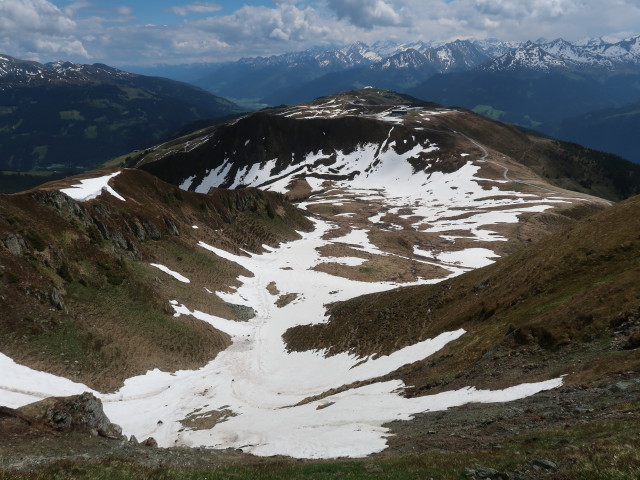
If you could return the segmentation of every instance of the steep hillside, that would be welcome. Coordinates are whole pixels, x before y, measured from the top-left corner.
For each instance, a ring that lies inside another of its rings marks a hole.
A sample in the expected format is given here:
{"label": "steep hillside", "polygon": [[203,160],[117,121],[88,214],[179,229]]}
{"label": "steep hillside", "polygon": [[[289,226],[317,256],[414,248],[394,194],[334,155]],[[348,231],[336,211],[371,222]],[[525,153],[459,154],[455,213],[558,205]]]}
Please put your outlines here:
{"label": "steep hillside", "polygon": [[142,148],[160,140],[163,136],[185,124],[196,120],[224,116],[241,110],[237,105],[190,85],[166,79],[131,74],[101,64],[81,65],[64,62],[44,65],[33,62],[28,64],[31,70],[22,67],[25,62],[5,56],[0,57],[0,170],[24,171],[63,168],[81,170],[93,168],[109,159],[138,148]]}
{"label": "steep hillside", "polygon": [[491,148],[511,158],[533,170],[537,175],[554,185],[571,190],[588,193],[615,201],[640,193],[640,170],[637,165],[616,155],[590,149],[577,144],[539,136],[534,133],[522,130],[515,126],[474,115],[461,118],[454,123],[449,117],[443,117],[446,125],[474,138]]}
{"label": "steep hillside", "polygon": [[576,117],[566,118],[558,122],[538,126],[539,130],[561,139],[574,142],[599,150],[613,153],[636,163],[640,163],[640,151],[637,140],[637,134],[640,130],[640,102],[635,102],[621,107],[592,111]]}
{"label": "steep hillside", "polygon": [[406,91],[411,95],[419,98],[467,108],[502,121],[513,123],[527,127],[536,128],[542,123],[550,122],[585,113],[596,109],[624,105],[637,100],[640,95],[637,72],[592,73],[577,71],[502,70],[490,71],[473,70],[475,71],[438,75],[430,78],[423,83]]}
{"label": "steep hillside", "polygon": [[[229,336],[205,321],[191,317],[176,318],[170,301],[179,297],[193,308],[208,311],[229,319],[245,319],[252,309],[227,304],[209,292],[238,285],[236,278],[243,270],[223,260],[216,260],[194,247],[200,240],[233,250],[262,251],[262,244],[271,245],[299,236],[294,229],[308,229],[311,224],[278,195],[251,189],[234,192],[219,190],[206,195],[181,191],[142,171],[124,170],[105,183],[91,186],[91,179],[96,173],[87,176],[85,189],[73,187],[82,177],[49,184],[43,188],[20,194],[0,196],[0,318],[0,351],[20,363],[85,383],[100,391],[116,388],[127,378],[157,368],[171,371],[204,365],[229,344]],[[165,272],[160,269],[180,270],[189,279]],[[93,199],[81,199],[92,192],[98,197]]]}
{"label": "steep hillside", "polygon": [[294,180],[303,178],[318,190],[323,180],[341,180],[367,177],[377,166],[349,166],[346,157],[364,149],[369,145],[376,145],[368,162],[372,162],[380,152],[391,149],[399,155],[406,155],[415,172],[454,172],[466,163],[465,155],[479,149],[473,142],[479,142],[492,150],[493,160],[505,159],[530,168],[545,181],[560,187],[617,200],[640,192],[640,168],[614,156],[592,151],[579,146],[528,135],[516,128],[460,109],[449,109],[384,90],[370,88],[322,98],[310,103],[295,107],[265,110],[216,127],[212,127],[134,155],[129,160],[129,165],[136,165],[182,188],[206,192],[210,186],[234,187],[248,185],[287,191],[286,185]]}

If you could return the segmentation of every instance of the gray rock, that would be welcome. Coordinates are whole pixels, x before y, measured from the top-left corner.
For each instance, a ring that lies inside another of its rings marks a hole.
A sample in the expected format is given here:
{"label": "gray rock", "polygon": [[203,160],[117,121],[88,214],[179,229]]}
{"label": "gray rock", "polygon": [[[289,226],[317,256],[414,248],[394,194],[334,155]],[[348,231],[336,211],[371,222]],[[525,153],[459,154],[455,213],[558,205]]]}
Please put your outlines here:
{"label": "gray rock", "polygon": [[118,231],[116,231],[112,233],[112,239],[113,243],[117,248],[126,249],[127,249],[127,241],[124,237],[122,233]]}
{"label": "gray rock", "polygon": [[135,436],[133,435],[131,435],[129,439],[129,442],[135,444],[139,444],[139,442]]}
{"label": "gray rock", "polygon": [[165,218],[164,220],[168,230],[171,235],[177,236],[181,235],[177,227],[170,218]]}
{"label": "gray rock", "polygon": [[501,472],[495,469],[487,467],[479,467],[475,469],[465,468],[465,475],[471,478],[486,479],[509,480],[510,477],[507,473]]}
{"label": "gray rock", "polygon": [[475,474],[477,478],[493,478],[497,476],[499,472],[496,470],[492,468],[484,467],[479,467],[475,470]]}
{"label": "gray rock", "polygon": [[632,383],[628,382],[618,382],[610,387],[610,390],[615,393],[622,392],[628,390],[632,385]]}
{"label": "gray rock", "polygon": [[256,317],[257,313],[252,307],[230,303],[226,303],[227,306],[231,307],[238,318],[242,321],[248,321]]}
{"label": "gray rock", "polygon": [[9,233],[5,236],[4,243],[11,254],[17,257],[22,257],[23,253],[27,248],[23,238],[18,234]]}
{"label": "gray rock", "polygon": [[67,195],[59,191],[55,190],[53,191],[37,191],[31,194],[31,197],[36,201],[41,204],[53,207],[57,211],[65,215],[75,217],[85,226],[91,225],[91,218],[85,209],[80,206],[77,202]]}
{"label": "gray rock", "polygon": [[134,256],[138,256],[138,252],[139,253],[136,245],[131,239],[127,238],[126,241],[127,247],[126,247],[128,251],[130,251]]}
{"label": "gray rock", "polygon": [[556,471],[558,468],[557,464],[551,461],[547,460],[533,460],[532,465],[535,470],[542,471]]}
{"label": "gray rock", "polygon": [[153,240],[160,240],[162,236],[161,233],[157,227],[152,221],[148,220],[143,220],[142,224],[148,237],[152,239]]}
{"label": "gray rock", "polygon": [[105,224],[100,220],[96,217],[95,216],[91,218],[94,224],[95,224],[99,231],[102,236],[105,240],[109,240],[110,236],[107,228]]}
{"label": "gray rock", "polygon": [[98,434],[105,437],[118,439],[122,437],[122,430],[120,426],[112,423],[104,413],[101,401],[92,394],[88,392],[76,396],[56,398],[52,406],[46,410],[43,421],[58,431],[83,430],[87,431],[96,430]]}
{"label": "gray rock", "polygon": [[139,241],[144,241],[146,237],[146,235],[144,229],[138,220],[134,220],[130,222],[129,226],[132,232],[136,237]]}
{"label": "gray rock", "polygon": [[49,298],[50,302],[56,309],[60,310],[64,310],[64,305],[61,297],[58,290],[54,287],[49,293]]}
{"label": "gray rock", "polygon": [[153,437],[149,437],[141,443],[141,445],[150,447],[154,447],[154,448],[158,446],[157,442]]}
{"label": "gray rock", "polygon": [[578,407],[573,409],[573,413],[576,414],[584,414],[591,413],[594,411],[591,409],[586,408],[582,407]]}

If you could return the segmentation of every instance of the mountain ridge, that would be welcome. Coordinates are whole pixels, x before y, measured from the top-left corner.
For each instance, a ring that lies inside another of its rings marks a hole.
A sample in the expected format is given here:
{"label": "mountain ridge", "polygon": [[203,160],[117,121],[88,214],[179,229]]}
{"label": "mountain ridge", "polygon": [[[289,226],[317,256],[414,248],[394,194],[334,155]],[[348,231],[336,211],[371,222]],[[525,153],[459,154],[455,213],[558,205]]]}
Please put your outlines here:
{"label": "mountain ridge", "polygon": [[240,113],[240,108],[231,102],[212,95],[197,87],[171,80],[128,73],[102,64],[83,65],[66,62],[57,62],[44,65],[34,62],[26,62],[1,55],[0,63],[0,169],[18,171],[45,171],[64,168],[68,170],[92,168],[112,158],[137,148],[143,148],[186,123],[201,119]]}
{"label": "mountain ridge", "polygon": [[[265,110],[219,126],[209,128],[131,157],[128,166],[136,165],[185,188],[206,192],[208,185],[204,178],[210,175],[216,186],[235,187],[246,184],[234,177],[240,169],[265,168],[266,163],[276,159],[272,172],[274,176],[288,168],[298,168],[308,155],[322,153],[332,159],[335,151],[352,152],[369,141],[383,144],[390,125],[397,125],[393,134],[398,152],[403,153],[422,140],[430,139],[447,147],[442,150],[447,153],[456,143],[454,131],[460,131],[533,168],[537,174],[560,186],[606,197],[613,200],[633,195],[637,190],[640,168],[615,157],[548,139],[535,139],[514,127],[487,119],[467,111],[447,108],[440,105],[379,89],[363,89],[322,98],[308,104],[295,107]],[[439,168],[450,168],[454,165],[460,166],[463,158],[446,153]],[[420,109],[435,113],[429,120],[430,128],[421,130],[425,125],[420,125]],[[293,149],[286,139],[294,130],[300,139]],[[237,160],[224,169],[225,161],[234,156]],[[329,180],[333,174],[325,168],[322,175]],[[307,173],[313,173],[314,167],[310,164],[304,167]],[[401,116],[389,118],[395,108]],[[437,158],[438,151],[422,156]],[[425,167],[424,161],[416,163],[416,168]],[[564,161],[556,163],[553,159],[559,155]],[[213,172],[218,172],[222,175],[217,180]],[[440,116],[436,112],[451,113]]]}

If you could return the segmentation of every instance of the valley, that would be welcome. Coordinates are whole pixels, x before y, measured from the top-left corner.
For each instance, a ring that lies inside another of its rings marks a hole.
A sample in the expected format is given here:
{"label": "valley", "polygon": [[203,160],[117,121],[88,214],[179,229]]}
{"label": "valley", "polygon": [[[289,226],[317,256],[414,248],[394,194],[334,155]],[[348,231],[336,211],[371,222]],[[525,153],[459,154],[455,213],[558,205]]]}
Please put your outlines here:
{"label": "valley", "polygon": [[[24,350],[24,340],[5,341],[2,357],[1,404],[14,408],[48,397],[92,392],[101,399],[108,417],[138,439],[153,437],[161,447],[201,447],[238,450],[258,456],[283,455],[296,458],[363,457],[403,443],[404,427],[393,427],[399,438],[389,437],[389,422],[408,421],[420,412],[438,412],[468,404],[516,401],[573,382],[570,369],[560,364],[536,372],[514,368],[496,383],[483,367],[487,351],[495,351],[504,320],[479,329],[472,316],[453,314],[444,322],[432,319],[441,302],[426,291],[427,307],[419,300],[393,300],[430,285],[443,292],[459,279],[463,286],[471,270],[492,265],[499,257],[518,258],[547,237],[598,211],[608,212],[611,202],[555,186],[496,148],[460,131],[474,114],[430,104],[416,104],[386,91],[367,89],[280,110],[268,117],[259,113],[138,153],[135,165],[163,176],[170,172],[182,191],[130,167],[48,185],[60,215],[67,209],[92,224],[99,239],[93,246],[126,267],[122,285],[144,282],[166,320],[205,331],[220,346],[186,362],[173,354],[173,368],[136,359],[133,345],[124,348],[109,330],[99,329],[86,338],[103,338],[98,356],[116,344],[133,367],[120,368],[110,382],[100,379],[101,363],[75,370],[49,353]],[[70,263],[70,274],[54,266],[49,274],[65,304],[56,315],[84,331],[87,319],[81,297],[83,273]],[[4,261],[28,261],[22,267],[48,272],[53,247],[42,241],[43,258],[30,253],[28,228],[11,234],[11,222],[4,224]],[[313,142],[274,143],[280,123],[299,125],[301,134],[322,139],[340,122],[351,122],[370,136],[350,144],[338,133],[316,151]],[[257,122],[262,129],[247,129],[252,137],[221,137],[219,132]],[[267,151],[257,158],[250,145],[270,130],[260,145],[281,151],[276,158]],[[265,200],[242,199],[254,186],[271,191]],[[6,295],[26,287],[24,278],[3,285]],[[235,149],[235,158],[204,152],[226,147]],[[361,306],[348,317],[346,332],[339,323],[352,304]],[[498,315],[500,307],[483,304],[484,318]],[[461,289],[458,307],[477,296]],[[10,209],[19,196],[4,196],[4,209]],[[8,252],[10,236],[25,246]],[[297,200],[297,211],[284,204],[285,195]],[[206,160],[217,162],[195,171],[189,169]],[[400,306],[416,309],[412,315],[393,311]],[[246,187],[227,193],[216,186]],[[247,214],[262,226],[241,221]],[[531,349],[532,362],[544,350]],[[527,326],[512,327],[526,336]],[[138,210],[154,203],[154,210]],[[9,352],[19,353],[15,362]]]}
{"label": "valley", "polygon": [[[411,468],[411,454],[430,461],[449,479],[475,465],[464,458],[478,456],[509,472],[526,471],[527,479],[541,476],[531,463],[549,457],[566,469],[578,468],[590,444],[583,425],[599,425],[608,432],[599,443],[611,450],[637,421],[632,412],[638,385],[637,197],[617,202],[639,188],[632,163],[623,183],[587,149],[533,136],[465,110],[424,102],[381,89],[369,88],[318,99],[311,103],[256,112],[135,153],[121,165],[54,182],[28,192],[0,196],[0,303],[8,315],[1,319],[0,402],[11,414],[0,416],[1,447],[16,453],[1,457],[0,469],[48,469],[61,459],[89,455],[86,467],[121,460],[123,469],[165,465],[204,468],[208,464],[272,471],[300,459],[321,470],[329,459],[366,458],[367,464],[348,464],[369,474],[386,471],[397,460],[410,478],[429,467]],[[79,432],[34,433],[19,424],[35,408],[26,404],[89,391],[100,399],[108,419],[122,427],[122,440],[81,439]],[[575,443],[579,457],[534,439],[537,435]],[[430,457],[437,451],[456,464],[455,471]],[[574,170],[581,167],[582,179],[555,174]],[[151,437],[159,449],[137,443]],[[561,420],[566,434],[555,432]]]}

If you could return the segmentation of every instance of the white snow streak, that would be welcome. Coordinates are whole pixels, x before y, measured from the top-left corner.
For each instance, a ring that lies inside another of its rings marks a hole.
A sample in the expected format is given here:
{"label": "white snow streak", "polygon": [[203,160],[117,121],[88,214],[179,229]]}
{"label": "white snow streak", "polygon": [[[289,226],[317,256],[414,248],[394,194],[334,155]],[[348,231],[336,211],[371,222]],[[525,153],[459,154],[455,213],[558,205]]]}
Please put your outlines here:
{"label": "white snow streak", "polygon": [[119,199],[126,202],[125,198],[118,194],[112,187],[108,185],[109,180],[118,175],[121,172],[119,171],[112,174],[94,178],[80,180],[80,183],[71,187],[59,190],[77,201],[87,201],[95,198],[105,191]]}
{"label": "white snow streak", "polygon": [[190,280],[182,275],[176,272],[161,264],[150,263],[150,265],[157,268],[170,275],[179,281],[185,283],[190,283]]}

